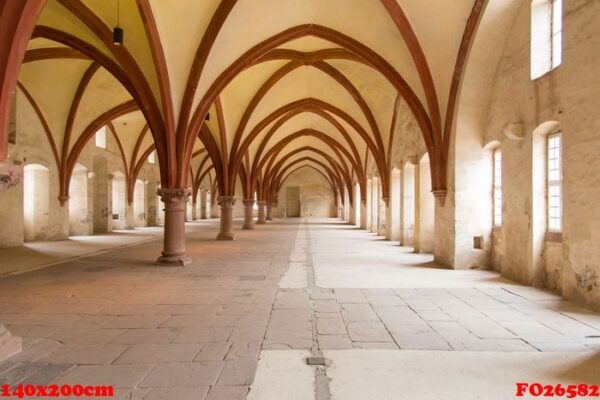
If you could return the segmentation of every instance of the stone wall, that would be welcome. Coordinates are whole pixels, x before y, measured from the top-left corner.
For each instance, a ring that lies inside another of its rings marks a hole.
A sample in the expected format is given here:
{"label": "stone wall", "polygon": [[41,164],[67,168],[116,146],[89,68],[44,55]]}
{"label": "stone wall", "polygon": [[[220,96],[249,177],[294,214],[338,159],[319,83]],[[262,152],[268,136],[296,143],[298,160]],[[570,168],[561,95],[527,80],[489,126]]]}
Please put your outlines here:
{"label": "stone wall", "polygon": [[[78,161],[78,171],[74,171],[70,196],[84,202],[69,201],[62,207],[58,201],[59,175],[55,159],[42,125],[30,104],[20,91],[17,91],[16,110],[16,143],[9,145],[9,163],[20,164],[25,170],[29,165],[47,169],[46,183],[36,178],[35,185],[47,185],[46,189],[36,190],[36,196],[41,192],[47,199],[29,199],[29,203],[24,197],[26,175],[18,185],[0,194],[0,248],[20,246],[26,241],[44,241],[65,240],[71,235],[101,233],[109,232],[113,229],[112,218],[112,178],[115,174],[124,173],[123,161],[116,141],[112,135],[107,131],[107,149],[96,147],[93,138],[85,147]],[[131,221],[140,227],[157,220],[149,221],[147,215],[156,215],[155,192],[150,193],[151,188],[156,188],[159,178],[158,165],[145,163],[137,178],[145,182],[147,199],[143,219],[131,217]],[[34,223],[25,224],[25,215],[32,212],[24,210],[24,204],[33,204],[36,208],[40,200],[45,201],[45,218],[39,219]],[[75,183],[78,177],[85,185]],[[127,203],[124,192],[122,202]]]}
{"label": "stone wall", "polygon": [[[562,65],[533,82],[530,77],[530,2],[523,2],[518,9],[507,33],[505,46],[495,72],[486,121],[480,127],[480,150],[465,156],[463,147],[457,142],[455,172],[470,166],[484,165],[486,161],[472,163],[473,159],[490,156],[483,147],[489,143],[498,141],[503,157],[503,219],[502,226],[486,234],[492,244],[490,264],[504,275],[524,283],[558,289],[565,297],[600,309],[600,209],[596,205],[600,192],[599,178],[600,160],[598,156],[600,123],[597,112],[600,104],[597,94],[600,84],[597,73],[600,69],[600,27],[595,18],[600,12],[600,2],[585,0],[564,1]],[[547,235],[545,187],[545,135],[557,130],[561,130],[563,141],[563,235]],[[458,221],[461,204],[470,204],[474,198],[462,198],[454,197]],[[467,267],[461,260],[462,253],[458,243],[454,267]],[[464,128],[457,132],[457,141],[465,142]],[[464,181],[456,179],[455,188],[465,189]],[[463,179],[469,175],[463,171],[457,174]],[[477,189],[472,185],[467,190],[473,191]],[[483,216],[488,222],[492,216]],[[461,241],[457,232],[456,241]]]}
{"label": "stone wall", "polygon": [[300,195],[301,217],[336,217],[336,203],[330,186],[322,175],[311,168],[301,168],[289,176],[283,184],[280,190],[278,200],[278,207],[273,210],[273,217],[278,218],[283,218],[286,214],[286,189],[289,187],[300,187]]}

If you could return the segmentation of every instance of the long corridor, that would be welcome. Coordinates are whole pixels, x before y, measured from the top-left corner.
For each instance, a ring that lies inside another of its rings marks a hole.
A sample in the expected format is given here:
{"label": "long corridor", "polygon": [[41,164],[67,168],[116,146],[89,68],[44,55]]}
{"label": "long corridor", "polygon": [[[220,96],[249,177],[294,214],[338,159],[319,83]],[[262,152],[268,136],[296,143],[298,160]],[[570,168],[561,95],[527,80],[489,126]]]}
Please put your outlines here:
{"label": "long corridor", "polygon": [[[428,399],[509,399],[515,396],[517,382],[560,384],[598,383],[600,372],[600,315],[575,305],[548,291],[517,285],[492,272],[475,270],[458,271],[439,268],[430,256],[417,253],[335,219],[288,219],[271,222],[253,231],[237,231],[236,241],[214,241],[218,220],[190,223],[186,225],[188,248],[194,262],[188,267],[155,266],[153,262],[162,243],[157,239],[0,280],[0,319],[14,335],[24,337],[24,351],[0,364],[0,383],[111,385],[115,387],[115,398],[136,399],[367,400]],[[3,265],[11,259],[0,251]]]}

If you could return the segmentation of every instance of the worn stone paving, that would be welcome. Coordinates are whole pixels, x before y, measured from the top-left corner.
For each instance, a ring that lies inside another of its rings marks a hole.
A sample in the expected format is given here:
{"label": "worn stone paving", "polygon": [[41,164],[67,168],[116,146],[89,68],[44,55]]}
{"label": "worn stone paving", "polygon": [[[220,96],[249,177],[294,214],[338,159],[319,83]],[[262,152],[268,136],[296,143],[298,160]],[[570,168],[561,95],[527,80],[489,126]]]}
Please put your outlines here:
{"label": "worn stone paving", "polygon": [[296,224],[272,224],[251,232],[238,231],[235,242],[215,242],[218,221],[188,225],[188,247],[194,263],[188,267],[160,267],[152,264],[161,249],[159,240],[0,280],[0,320],[16,335],[24,337],[25,350],[0,365],[0,382],[6,384],[26,383],[37,384],[62,383],[116,386],[116,398],[137,399],[244,399],[254,376],[257,360],[279,281],[288,268],[289,255],[298,228]]}
{"label": "worn stone paving", "polygon": [[[366,281],[363,288],[318,288],[311,290],[297,288],[303,280],[297,271],[294,283],[287,274],[283,281],[287,286],[278,292],[263,348],[267,350],[278,349],[308,349],[312,348],[311,324],[316,323],[319,348],[323,350],[367,349],[437,350],[518,352],[527,351],[585,351],[600,349],[600,315],[562,299],[552,292],[521,286],[499,278],[490,284],[488,271],[439,271],[469,275],[462,287],[440,288],[441,282],[434,280],[423,283],[421,278],[403,283],[403,288],[384,288],[386,276],[379,281]],[[304,225],[296,240],[297,246],[310,253],[313,265],[307,266],[308,258],[298,252],[292,263],[305,263],[303,272],[313,269],[318,283],[321,270],[330,275],[334,271],[343,281],[350,265],[356,264],[355,249],[362,249],[361,257],[367,258],[369,252],[375,260],[382,260],[381,264],[372,264],[373,269],[403,258],[409,262],[400,267],[414,270],[408,277],[416,275],[420,268],[424,274],[431,274],[432,265],[410,264],[410,254],[402,248],[402,255],[395,258],[394,251],[401,253],[401,248],[358,230],[348,230],[348,225],[324,221],[312,220],[313,225]],[[419,261],[424,255],[414,255],[414,260]],[[396,274],[395,270],[389,270],[388,275]],[[313,311],[316,318],[310,319]]]}
{"label": "worn stone paving", "polygon": [[[329,399],[328,367],[312,367],[314,374],[307,375],[297,357],[324,355],[334,359],[335,351],[379,350],[387,358],[385,351],[512,353],[580,352],[600,350],[600,315],[561,299],[554,293],[514,284],[486,271],[448,271],[424,261],[424,255],[411,255],[408,250],[335,220],[279,220],[252,231],[237,230],[235,242],[215,242],[217,221],[188,224],[188,249],[194,260],[191,267],[159,267],[152,264],[161,248],[158,240],[0,280],[0,319],[15,335],[24,336],[25,351],[0,364],[0,383],[73,383],[116,386],[118,399],[245,399],[249,390],[251,399],[279,398],[283,387],[300,388],[303,384],[291,381],[302,376],[310,389],[297,398]],[[375,273],[356,287],[347,287],[357,279],[347,274],[366,275],[370,266]],[[272,372],[281,370],[285,362],[287,378],[275,382]],[[260,356],[266,366],[251,390]],[[443,287],[448,273],[464,277]]]}

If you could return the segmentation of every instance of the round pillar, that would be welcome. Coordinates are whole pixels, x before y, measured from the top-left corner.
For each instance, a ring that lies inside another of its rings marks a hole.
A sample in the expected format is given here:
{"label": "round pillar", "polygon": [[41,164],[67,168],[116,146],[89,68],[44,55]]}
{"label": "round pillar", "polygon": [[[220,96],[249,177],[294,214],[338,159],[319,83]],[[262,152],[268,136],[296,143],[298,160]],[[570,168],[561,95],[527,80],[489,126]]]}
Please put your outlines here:
{"label": "round pillar", "polygon": [[258,201],[258,215],[257,224],[265,224],[266,222],[266,206],[267,202],[265,201]]}
{"label": "round pillar", "polygon": [[158,258],[157,263],[161,264],[185,266],[191,264],[191,257],[186,253],[185,232],[185,220],[186,216],[187,202],[191,194],[189,189],[176,188],[172,189],[165,189],[161,188],[157,192],[165,206],[164,215],[165,219],[164,224],[164,242],[162,256]]}
{"label": "round pillar", "polygon": [[273,220],[272,215],[272,207],[273,207],[271,202],[267,202],[266,207],[266,220],[269,221]]}
{"label": "round pillar", "polygon": [[367,208],[367,204],[366,200],[361,200],[360,209],[360,228],[363,229],[367,229],[367,212],[368,212]]}
{"label": "round pillar", "polygon": [[247,230],[251,230],[255,229],[253,217],[253,213],[254,201],[253,199],[245,199],[244,201],[243,199],[244,211],[244,222],[242,228],[242,229]]}
{"label": "round pillar", "polygon": [[210,214],[210,218],[219,218],[220,216],[220,210],[218,202],[218,200],[216,201],[211,203]]}
{"label": "round pillar", "polygon": [[194,202],[192,204],[192,214],[191,219],[194,221],[198,219],[197,214],[197,204],[198,203]]}
{"label": "round pillar", "polygon": [[220,208],[220,231],[217,236],[217,240],[233,240],[233,207],[235,203],[235,197],[231,196],[219,196],[218,201]]}
{"label": "round pillar", "polygon": [[207,195],[206,191],[202,190],[201,189],[200,198],[200,219],[207,219]]}

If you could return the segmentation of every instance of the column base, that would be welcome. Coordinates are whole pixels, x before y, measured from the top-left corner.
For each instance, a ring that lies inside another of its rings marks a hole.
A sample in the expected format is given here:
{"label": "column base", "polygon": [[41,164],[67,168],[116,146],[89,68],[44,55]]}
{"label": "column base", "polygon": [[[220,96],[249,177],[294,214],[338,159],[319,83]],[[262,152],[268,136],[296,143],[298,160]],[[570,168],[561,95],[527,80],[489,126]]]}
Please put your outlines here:
{"label": "column base", "polygon": [[274,219],[271,217],[266,217],[266,221],[271,221]]}
{"label": "column base", "polygon": [[229,234],[219,233],[217,236],[216,240],[226,240],[230,241],[233,240],[233,236]]}
{"label": "column base", "polygon": [[177,255],[166,255],[164,254],[158,258],[156,263],[160,265],[171,266],[187,266],[191,264],[192,260],[191,256],[187,254]]}
{"label": "column base", "polygon": [[4,325],[0,324],[0,362],[22,351],[22,338],[13,336]]}
{"label": "column base", "polygon": [[256,227],[252,224],[253,225],[244,225],[242,226],[242,230],[254,230],[255,228]]}
{"label": "column base", "polygon": [[259,220],[261,221],[257,221],[256,224],[260,225],[261,224],[266,224],[266,220]]}

